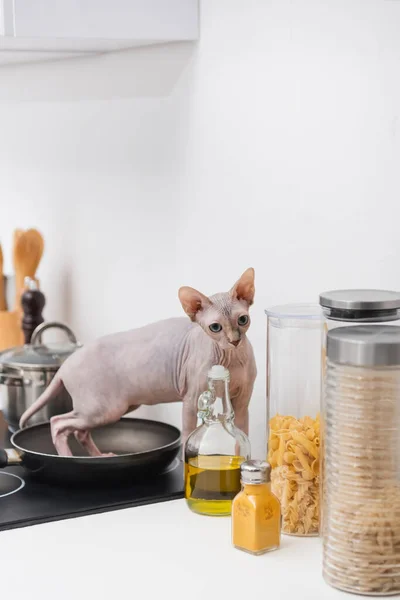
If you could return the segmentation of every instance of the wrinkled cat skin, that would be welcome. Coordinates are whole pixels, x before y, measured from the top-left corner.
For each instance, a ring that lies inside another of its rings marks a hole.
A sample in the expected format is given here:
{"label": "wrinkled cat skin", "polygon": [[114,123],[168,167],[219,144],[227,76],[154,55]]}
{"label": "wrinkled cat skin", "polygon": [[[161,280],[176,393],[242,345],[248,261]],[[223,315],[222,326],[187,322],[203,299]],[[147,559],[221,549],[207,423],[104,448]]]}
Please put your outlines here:
{"label": "wrinkled cat skin", "polygon": [[31,416],[51,400],[64,386],[73,399],[73,411],[52,417],[51,428],[53,442],[59,455],[72,456],[67,440],[72,433],[91,456],[104,456],[93,442],[90,431],[96,427],[118,421],[122,416],[140,406],[183,401],[182,443],[197,425],[197,397],[207,388],[207,372],[212,365],[221,364],[228,368],[231,376],[230,389],[237,427],[248,433],[248,407],[256,375],[256,367],[252,347],[246,336],[250,323],[249,310],[254,298],[254,270],[249,268],[241,277],[229,292],[217,294],[208,298],[193,288],[183,287],[179,289],[179,298],[188,318],[174,318],[154,323],[138,329],[105,336],[79,349],[67,359],[43,394],[21,417],[20,428],[24,427]]}

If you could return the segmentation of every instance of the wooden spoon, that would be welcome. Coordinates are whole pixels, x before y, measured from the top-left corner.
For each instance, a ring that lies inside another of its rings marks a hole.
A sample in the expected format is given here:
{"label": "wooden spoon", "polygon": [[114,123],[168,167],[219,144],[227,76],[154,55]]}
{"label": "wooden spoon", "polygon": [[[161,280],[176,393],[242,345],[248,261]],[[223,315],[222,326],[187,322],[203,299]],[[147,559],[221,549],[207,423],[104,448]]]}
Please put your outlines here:
{"label": "wooden spoon", "polygon": [[0,311],[4,311],[7,309],[5,295],[5,278],[3,272],[3,254],[1,244],[0,247]]}
{"label": "wooden spoon", "polygon": [[21,313],[22,309],[20,299],[25,288],[24,281],[25,277],[29,277],[35,280],[35,275],[43,253],[44,247],[44,243],[43,238],[39,232],[35,229],[30,229],[26,231],[16,230],[14,234],[13,262],[15,273],[15,310]]}
{"label": "wooden spoon", "polygon": [[43,254],[44,248],[44,241],[42,236],[38,230],[34,229],[29,229],[23,235],[28,239],[28,243],[30,250],[29,259],[26,266],[28,270],[25,276],[30,276],[28,277],[34,278],[41,259]]}
{"label": "wooden spoon", "polygon": [[13,235],[13,248],[15,247],[17,240],[24,232],[24,231],[25,230],[17,228],[19,229],[15,229]]}

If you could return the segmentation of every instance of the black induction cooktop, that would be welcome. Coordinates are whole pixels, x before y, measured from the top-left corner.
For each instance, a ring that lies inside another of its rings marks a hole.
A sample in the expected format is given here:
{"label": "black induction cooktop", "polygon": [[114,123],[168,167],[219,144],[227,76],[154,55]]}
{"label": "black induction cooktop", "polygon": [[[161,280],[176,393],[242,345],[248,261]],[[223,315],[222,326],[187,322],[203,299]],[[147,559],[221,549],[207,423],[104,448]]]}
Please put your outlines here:
{"label": "black induction cooktop", "polygon": [[[0,531],[53,521],[125,508],[176,499],[183,497],[183,469],[181,460],[176,459],[167,470],[157,476],[132,482],[126,482],[116,485],[68,487],[37,481],[24,467],[10,467],[0,470]],[[10,443],[10,433],[0,411],[0,448],[12,447]]]}

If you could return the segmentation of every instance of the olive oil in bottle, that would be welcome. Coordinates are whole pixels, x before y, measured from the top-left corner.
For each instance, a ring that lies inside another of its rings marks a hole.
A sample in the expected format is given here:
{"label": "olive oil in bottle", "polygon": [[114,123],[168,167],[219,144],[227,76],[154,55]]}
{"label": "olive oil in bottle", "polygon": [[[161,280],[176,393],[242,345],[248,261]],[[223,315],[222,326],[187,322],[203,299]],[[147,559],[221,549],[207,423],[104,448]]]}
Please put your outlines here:
{"label": "olive oil in bottle", "polygon": [[216,516],[231,515],[232,499],[236,496],[241,487],[240,480],[240,465],[245,459],[239,456],[211,455],[200,455],[189,459],[185,464],[186,485],[185,494],[189,507],[195,512]]}
{"label": "olive oil in bottle", "polygon": [[198,404],[198,415],[202,420],[202,424],[188,437],[185,447],[185,498],[190,509],[196,513],[212,516],[227,516],[231,515],[232,499],[241,491],[240,474],[240,465],[250,457],[250,444],[247,436],[234,426],[234,414],[229,396],[229,371],[220,365],[216,365],[208,373],[208,390],[200,396]]}

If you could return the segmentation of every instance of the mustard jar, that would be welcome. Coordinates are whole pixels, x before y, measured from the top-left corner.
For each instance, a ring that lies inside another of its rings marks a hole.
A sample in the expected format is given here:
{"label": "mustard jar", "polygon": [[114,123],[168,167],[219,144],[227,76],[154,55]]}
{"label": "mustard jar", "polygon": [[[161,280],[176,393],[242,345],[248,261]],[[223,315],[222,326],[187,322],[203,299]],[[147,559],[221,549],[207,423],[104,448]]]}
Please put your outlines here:
{"label": "mustard jar", "polygon": [[241,478],[242,490],[234,499],[232,505],[232,542],[235,548],[255,555],[259,555],[280,548],[281,514],[279,499],[271,492],[271,467],[267,462],[258,460],[249,460],[241,464]]}

